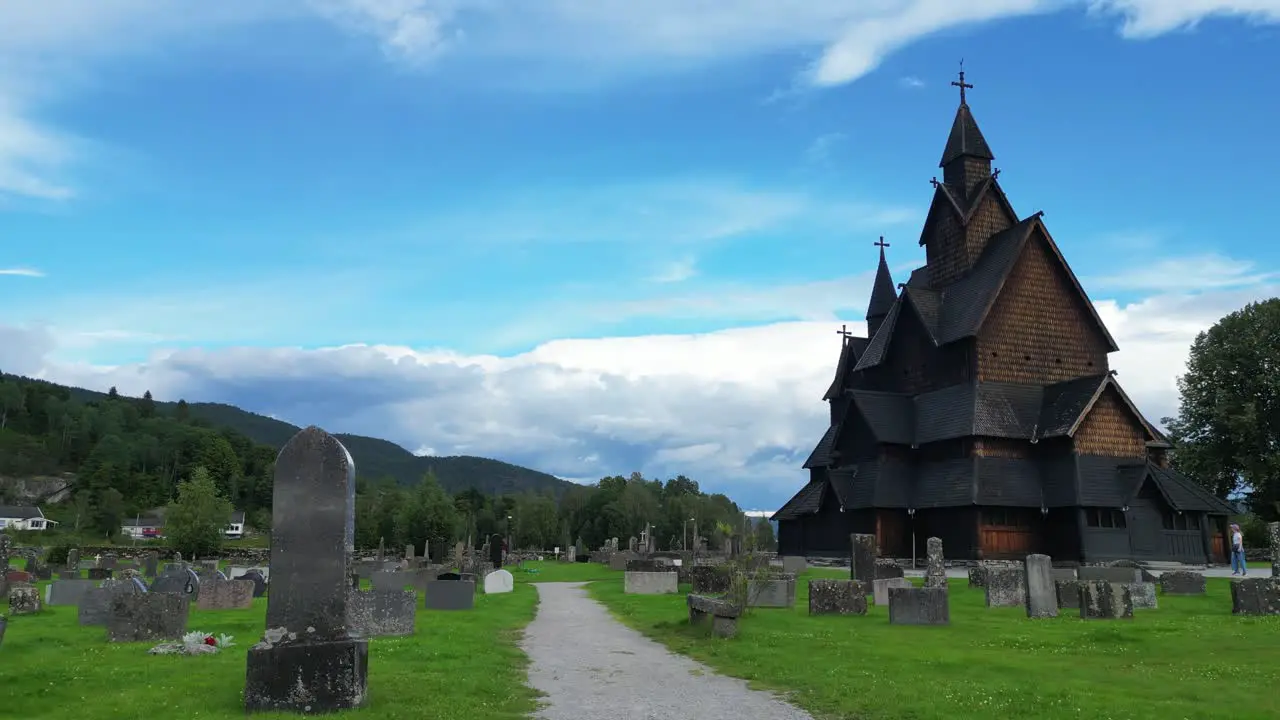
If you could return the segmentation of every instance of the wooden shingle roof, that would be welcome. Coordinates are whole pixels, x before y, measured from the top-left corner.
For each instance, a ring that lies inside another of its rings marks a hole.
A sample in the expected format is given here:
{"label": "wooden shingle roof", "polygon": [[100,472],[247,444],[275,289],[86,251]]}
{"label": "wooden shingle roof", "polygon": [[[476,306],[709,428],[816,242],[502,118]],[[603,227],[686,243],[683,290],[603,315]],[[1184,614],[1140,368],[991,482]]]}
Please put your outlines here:
{"label": "wooden shingle roof", "polygon": [[897,294],[882,246],[880,249],[878,266],[866,315],[867,320],[886,316],[897,300]]}
{"label": "wooden shingle roof", "polygon": [[805,469],[809,469],[828,466],[831,461],[831,452],[838,429],[839,425],[831,425],[826,431],[802,467]]}
{"label": "wooden shingle roof", "polygon": [[860,358],[865,351],[870,341],[866,338],[856,337],[849,337],[843,343],[835,374],[831,384],[824,395],[822,400],[829,401],[838,398],[847,384],[849,375],[857,364]]}
{"label": "wooden shingle roof", "polygon": [[781,508],[771,516],[771,520],[789,520],[798,518],[804,515],[813,514],[819,511],[827,483],[819,480],[809,482],[803,487]]}
{"label": "wooden shingle roof", "polygon": [[990,160],[995,159],[990,148],[979,128],[967,104],[963,102],[958,108],[938,167],[943,167],[951,161],[964,155]]}

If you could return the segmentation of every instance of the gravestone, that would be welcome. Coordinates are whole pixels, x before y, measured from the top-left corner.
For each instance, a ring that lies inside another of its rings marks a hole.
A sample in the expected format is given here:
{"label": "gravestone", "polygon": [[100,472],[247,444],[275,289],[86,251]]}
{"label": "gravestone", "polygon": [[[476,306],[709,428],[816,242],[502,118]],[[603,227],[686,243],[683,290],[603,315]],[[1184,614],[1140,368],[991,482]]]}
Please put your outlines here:
{"label": "gravestone", "polygon": [[154,593],[176,594],[190,601],[198,599],[201,582],[199,576],[189,567],[178,565],[169,565],[161,575],[151,584],[150,591]]}
{"label": "gravestone", "polygon": [[254,595],[254,582],[244,579],[235,580],[215,580],[204,583],[198,596],[196,606],[200,610],[231,610],[252,608]]}
{"label": "gravestone", "polygon": [[59,579],[49,584],[46,589],[45,604],[51,606],[78,606],[85,594],[95,586],[94,581],[83,579]]}
{"label": "gravestone", "polygon": [[1166,595],[1202,595],[1206,593],[1206,581],[1204,576],[1198,573],[1187,571],[1170,571],[1162,574],[1159,578],[1162,593]]}
{"label": "gravestone", "polygon": [[863,588],[871,588],[875,578],[876,551],[877,547],[875,535],[854,533],[851,537],[851,579],[861,582]]}
{"label": "gravestone", "polygon": [[1252,578],[1250,579],[1234,579],[1231,583],[1232,613],[1240,615],[1280,615],[1280,578]]}
{"label": "gravestone", "polygon": [[110,614],[107,620],[107,638],[109,642],[133,642],[181,639],[186,632],[190,604],[180,596],[172,594],[133,593],[116,595],[111,599]]}
{"label": "gravestone", "polygon": [[144,558],[144,573],[147,578],[155,578],[158,572],[159,554],[153,550],[147,552]]}
{"label": "gravestone", "polygon": [[8,534],[4,533],[0,533],[0,575],[2,575],[10,568],[10,556],[13,547],[12,540]]}
{"label": "gravestone", "polygon": [[565,557],[565,561],[569,563],[573,563],[577,562],[577,550],[576,546],[570,545],[566,550]]}
{"label": "gravestone", "polygon": [[139,594],[146,592],[130,579],[124,579],[118,580],[112,579],[103,581],[101,585],[85,592],[79,604],[78,611],[78,621],[81,626],[104,626],[108,624],[111,616],[114,599],[119,596]]}
{"label": "gravestone", "polygon": [[981,588],[985,585],[987,568],[979,564],[968,568],[968,588]]}
{"label": "gravestone", "polygon": [[5,575],[6,580],[11,584],[26,584],[34,582],[35,578],[28,572],[20,570],[9,570]]}
{"label": "gravestone", "polygon": [[355,466],[349,453],[336,438],[313,426],[296,433],[280,452],[275,467],[270,567],[274,578],[268,598],[266,625],[263,640],[248,650],[244,699],[247,711],[325,712],[362,706],[367,698],[368,666],[368,640],[352,638],[347,627],[354,531]]}
{"label": "gravestone", "polygon": [[405,547],[404,559],[410,563],[414,561],[415,557],[415,548],[413,544],[407,544]]}
{"label": "gravestone", "polygon": [[116,570],[118,563],[118,557],[114,552],[109,552],[102,557],[101,567],[111,570]]}
{"label": "gravestone", "polygon": [[888,610],[890,624],[903,625],[949,625],[949,599],[947,587],[895,587],[888,590]]}
{"label": "gravestone", "polygon": [[866,615],[868,606],[865,586],[855,580],[809,580],[809,615],[846,614]]}
{"label": "gravestone", "polygon": [[76,548],[71,548],[68,552],[65,567],[70,570],[79,570],[80,558],[80,551]]}
{"label": "gravestone", "polygon": [[947,579],[945,570],[942,539],[935,537],[931,537],[927,539],[925,587],[947,587]]}
{"label": "gravestone", "polygon": [[905,569],[893,560],[878,559],[875,564],[875,579],[886,579],[901,578],[905,577]]}
{"label": "gravestone", "polygon": [[13,584],[8,591],[9,611],[11,615],[23,615],[39,613],[43,609],[40,594],[35,586],[26,584]]}
{"label": "gravestone", "polygon": [[248,581],[253,583],[252,597],[256,598],[264,596],[267,590],[267,580],[259,569],[251,569],[235,579]]}
{"label": "gravestone", "polygon": [[1064,580],[1074,581],[1078,579],[1076,568],[1052,568],[1052,574],[1055,581]]}
{"label": "gravestone", "polygon": [[503,537],[497,534],[492,534],[489,540],[489,560],[496,569],[502,567],[503,561]]}
{"label": "gravestone", "polygon": [[718,565],[696,565],[688,568],[686,572],[689,581],[692,585],[692,591],[697,594],[719,594],[729,592],[732,583],[733,571],[731,567]]}
{"label": "gravestone", "polygon": [[1080,609],[1081,587],[1081,581],[1077,580],[1060,580],[1055,580],[1055,587],[1057,603],[1060,610],[1072,609],[1076,610]]}
{"label": "gravestone", "polygon": [[1025,602],[1025,587],[1024,572],[1017,568],[988,568],[986,573],[984,586],[986,607],[1016,607],[1023,606]]}
{"label": "gravestone", "polygon": [[890,578],[886,579],[878,579],[874,582],[873,595],[874,604],[878,606],[888,606],[889,602],[889,591],[893,588],[909,588],[913,587],[912,583],[905,578]]}
{"label": "gravestone", "polygon": [[624,593],[649,595],[660,594],[674,594],[678,592],[678,573],[672,572],[625,571],[624,576]]}
{"label": "gravestone", "polygon": [[1272,579],[1280,579],[1280,522],[1272,522],[1268,524],[1268,535],[1269,539]]}
{"label": "gravestone", "polygon": [[1155,583],[1142,582],[1128,584],[1134,609],[1158,609],[1158,603]]}
{"label": "gravestone", "polygon": [[98,581],[100,581],[112,578],[113,570],[105,567],[93,567],[88,569],[88,579]]}
{"label": "gravestone", "polygon": [[783,572],[788,574],[799,575],[807,570],[807,558],[800,556],[783,556],[782,563]]}
{"label": "gravestone", "polygon": [[497,569],[485,575],[483,581],[484,592],[487,594],[501,594],[513,592],[514,587],[514,579],[512,575],[509,571],[502,569]]}
{"label": "gravestone", "polygon": [[1049,556],[1041,554],[1030,554],[1025,559],[1025,568],[1022,574],[1025,582],[1024,593],[1026,611],[1029,618],[1049,618],[1058,616],[1057,590],[1052,570],[1052,561]]}
{"label": "gravestone", "polygon": [[664,559],[632,559],[627,561],[623,570],[630,572],[677,572],[675,566],[671,565]]}
{"label": "gravestone", "polygon": [[408,573],[397,571],[375,571],[370,578],[373,591],[381,592],[398,592],[403,591],[410,581]]}
{"label": "gravestone", "polygon": [[1097,580],[1080,581],[1080,618],[1085,619],[1133,619],[1133,604],[1129,584],[1113,583]]}
{"label": "gravestone", "polygon": [[750,577],[745,584],[748,589],[747,607],[774,608],[789,608],[794,606],[796,597],[796,577],[792,575],[775,575],[762,577]]}
{"label": "gravestone", "polygon": [[381,566],[385,561],[385,537],[380,537],[378,549],[377,554],[377,561]]}
{"label": "gravestone", "polygon": [[474,607],[476,588],[474,582],[461,580],[457,574],[453,573],[440,574],[437,580],[427,582],[424,594],[424,607],[428,610],[443,610],[447,611],[462,610],[469,610]]}
{"label": "gravestone", "polygon": [[352,636],[364,639],[387,636],[403,636],[412,635],[415,630],[416,606],[416,592],[403,590],[385,591],[365,591],[353,590],[350,597],[348,622]]}

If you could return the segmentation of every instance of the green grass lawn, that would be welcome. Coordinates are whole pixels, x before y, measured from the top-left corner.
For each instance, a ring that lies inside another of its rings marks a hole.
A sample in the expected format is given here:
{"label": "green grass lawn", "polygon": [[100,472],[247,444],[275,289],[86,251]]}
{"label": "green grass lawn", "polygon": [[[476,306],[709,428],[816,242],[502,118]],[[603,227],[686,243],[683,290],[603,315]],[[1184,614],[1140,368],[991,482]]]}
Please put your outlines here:
{"label": "green grass lawn", "polygon": [[[250,611],[192,611],[188,629],[234,636],[237,645],[215,656],[148,656],[149,644],[106,643],[104,627],[79,627],[76,607],[53,607],[36,616],[11,617],[0,651],[0,717],[93,720],[244,718],[242,695],[245,677],[247,648],[258,641],[264,628],[266,598],[259,598]],[[511,594],[478,597],[472,612],[429,612],[418,607],[416,635],[403,638],[380,638],[370,641],[369,706],[341,716],[361,719],[456,718],[523,718],[536,707],[536,692],[525,686],[527,659],[517,646],[522,628],[533,618],[536,605],[535,588],[519,584]],[[266,714],[254,717],[297,717],[283,714]]]}
{"label": "green grass lawn", "polygon": [[515,583],[561,582],[582,582],[617,579],[620,583],[624,572],[609,569],[608,566],[597,563],[566,563],[554,561],[528,561],[519,566],[508,566],[507,569],[512,572]]}
{"label": "green grass lawn", "polygon": [[858,719],[1029,718],[1192,718],[1275,719],[1280,711],[1280,617],[1241,618],[1230,615],[1229,580],[1210,579],[1205,597],[1159,597],[1160,610],[1140,610],[1132,621],[1081,621],[1077,614],[1050,620],[1029,621],[1022,609],[986,609],[982,591],[968,589],[966,580],[951,580],[951,627],[889,626],[886,607],[872,607],[867,617],[808,616],[807,579],[818,577],[847,577],[847,571],[811,570],[800,578],[795,609],[757,609],[741,620],[739,637],[722,641],[688,625],[684,595],[656,596],[623,595],[621,581],[593,582],[589,591],[623,622],[725,674],[749,680],[753,686],[781,691],[817,717]]}

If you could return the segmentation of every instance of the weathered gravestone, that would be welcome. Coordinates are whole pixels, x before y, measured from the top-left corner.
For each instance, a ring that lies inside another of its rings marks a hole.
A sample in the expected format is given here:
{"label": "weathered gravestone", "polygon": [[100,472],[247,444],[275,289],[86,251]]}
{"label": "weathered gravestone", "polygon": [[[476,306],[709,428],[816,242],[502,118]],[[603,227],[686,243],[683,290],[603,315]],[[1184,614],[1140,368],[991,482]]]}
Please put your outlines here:
{"label": "weathered gravestone", "polygon": [[5,575],[6,580],[11,584],[28,584],[34,582],[35,578],[28,572],[20,570],[9,570]]}
{"label": "weathered gravestone", "polygon": [[370,578],[372,589],[378,592],[398,592],[403,591],[410,582],[409,576],[406,572],[378,570],[372,573]]}
{"label": "weathered gravestone", "polygon": [[12,540],[8,534],[4,533],[0,533],[0,574],[4,574],[10,567],[10,557],[13,547]]}
{"label": "weathered gravestone", "polygon": [[674,594],[678,592],[678,573],[672,572],[625,571],[624,576],[624,593],[649,595],[658,594]]}
{"label": "weathered gravestone", "polygon": [[1143,582],[1128,584],[1134,609],[1158,609],[1158,603],[1155,583]]}
{"label": "weathered gravestone", "polygon": [[981,588],[985,585],[987,568],[979,564],[968,568],[968,588]]}
{"label": "weathered gravestone", "polygon": [[161,575],[155,579],[150,588],[150,592],[178,595],[190,601],[198,599],[201,584],[201,580],[195,571],[186,566],[178,565],[169,565]]}
{"label": "weathered gravestone", "polygon": [[783,573],[798,575],[804,572],[807,568],[807,558],[800,556],[783,556],[782,561]]}
{"label": "weathered gravestone", "polygon": [[1080,618],[1085,619],[1133,619],[1133,603],[1129,584],[1115,583],[1097,580],[1080,581]]}
{"label": "weathered gravestone", "polygon": [[718,594],[728,592],[732,584],[733,568],[726,565],[696,565],[688,568],[686,572],[694,593],[701,594]]}
{"label": "weathered gravestone", "polygon": [[406,544],[405,548],[404,559],[410,563],[415,560],[415,552],[416,550],[414,544]]}
{"label": "weathered gravestone", "polygon": [[867,608],[866,586],[855,580],[809,580],[809,615],[844,614],[866,615]]}
{"label": "weathered gravestone", "polygon": [[252,581],[245,579],[235,580],[213,580],[203,584],[197,600],[197,610],[223,610],[246,609],[252,608],[255,588]]}
{"label": "weathered gravestone", "polygon": [[1232,613],[1242,615],[1280,615],[1280,578],[1254,578],[1252,579],[1236,579],[1231,582]]}
{"label": "weathered gravestone", "polygon": [[114,553],[110,552],[101,557],[101,567],[111,570],[116,570],[118,563],[118,556]]}
{"label": "weathered gravestone", "polygon": [[1159,578],[1162,593],[1168,595],[1202,595],[1206,593],[1206,581],[1204,576],[1198,573],[1187,571],[1169,571],[1163,573]]}
{"label": "weathered gravestone", "polygon": [[360,638],[370,638],[386,636],[401,636],[412,635],[415,629],[416,607],[416,592],[401,589],[390,591],[351,591],[348,620],[352,636]]}
{"label": "weathered gravestone", "polygon": [[93,567],[88,569],[87,576],[90,580],[99,581],[113,578],[113,570],[105,567]]}
{"label": "weathered gravestone", "polygon": [[1123,566],[1084,566],[1077,569],[1078,578],[1082,581],[1091,582],[1097,581],[1110,583],[1129,584],[1142,581],[1142,571],[1138,568]]}
{"label": "weathered gravestone", "polygon": [[497,569],[485,575],[483,579],[484,592],[487,594],[501,594],[513,592],[514,587],[514,579],[511,573],[504,569]]}
{"label": "weathered gravestone", "polygon": [[462,580],[459,574],[453,573],[442,573],[436,580],[427,582],[424,594],[424,607],[428,610],[442,610],[446,611],[469,610],[474,607],[476,591],[475,582]]}
{"label": "weathered gravestone", "polygon": [[348,625],[350,595],[351,555],[354,549],[355,466],[349,453],[337,439],[316,427],[307,427],[292,438],[280,452],[275,467],[270,568],[273,576],[263,640],[248,651],[244,699],[248,711],[284,711],[318,713],[363,706],[367,696],[368,666],[368,640],[351,638]]}
{"label": "weathered gravestone", "polygon": [[155,550],[147,552],[144,558],[144,573],[147,578],[155,578],[158,573],[159,555]]}
{"label": "weathered gravestone", "polygon": [[986,607],[1018,607],[1024,605],[1025,599],[1025,588],[1024,571],[1018,568],[988,568],[985,574],[985,580],[984,584]]}
{"label": "weathered gravestone", "polygon": [[611,570],[625,571],[629,563],[638,559],[636,554],[629,551],[620,551],[612,554],[609,558],[608,565]]}
{"label": "weathered gravestone", "polygon": [[903,567],[893,560],[887,560],[881,559],[876,561],[875,566],[875,579],[886,579],[901,578],[905,577],[905,571]]}
{"label": "weathered gravestone", "polygon": [[851,579],[861,582],[863,588],[869,589],[876,578],[875,572],[877,542],[874,534],[851,534]]}
{"label": "weathered gravestone", "polygon": [[489,540],[489,560],[496,569],[502,567],[503,561],[503,540],[501,536],[497,534],[492,534]]}
{"label": "weathered gravestone", "polygon": [[109,642],[135,642],[180,639],[186,632],[190,603],[180,596],[172,594],[136,593],[115,595],[111,598],[110,614],[107,620],[107,638]]}
{"label": "weathered gravestone", "polygon": [[13,584],[8,591],[9,610],[11,615],[23,615],[39,613],[43,609],[40,594],[35,586],[26,584]]}
{"label": "weathered gravestone", "polygon": [[796,576],[783,574],[785,575],[753,576],[745,580],[744,584],[747,589],[747,606],[765,608],[788,608],[794,606],[796,597]]}
{"label": "weathered gravestone", "polygon": [[627,561],[625,565],[624,570],[628,572],[643,572],[647,573],[658,572],[676,572],[678,568],[669,564],[664,560],[649,558],[643,559],[632,559]]}
{"label": "weathered gravestone", "polygon": [[888,608],[890,624],[905,625],[949,625],[949,599],[947,587],[895,587],[888,590]]}
{"label": "weathered gravestone", "polygon": [[1064,580],[1060,579],[1055,581],[1055,587],[1057,603],[1060,610],[1072,609],[1076,610],[1080,609],[1081,588],[1082,582],[1078,580]]}
{"label": "weathered gravestone", "polygon": [[76,548],[72,548],[68,550],[67,558],[65,565],[66,569],[71,570],[79,571],[80,561],[80,551]]}
{"label": "weathered gravestone", "polygon": [[1268,533],[1270,550],[1272,579],[1280,580],[1280,522],[1272,522],[1268,524]]}
{"label": "weathered gravestone", "polygon": [[264,596],[267,590],[267,583],[266,579],[260,570],[252,569],[232,580],[242,580],[251,582],[253,585],[252,597],[256,598]]}
{"label": "weathered gravestone", "polygon": [[78,606],[85,594],[95,586],[95,582],[84,579],[59,579],[49,584],[46,589],[45,604],[51,606]]}
{"label": "weathered gravestone", "polygon": [[111,579],[102,582],[100,586],[88,590],[81,599],[78,609],[78,621],[81,626],[104,626],[108,624],[112,613],[113,601],[118,596],[140,594],[147,591],[129,579]]}
{"label": "weathered gravestone", "polygon": [[1023,575],[1025,585],[1023,592],[1027,616],[1031,618],[1049,618],[1058,616],[1057,590],[1054,578],[1051,557],[1041,554],[1031,554],[1026,557]]}
{"label": "weathered gravestone", "polygon": [[926,571],[924,587],[947,587],[947,579],[945,569],[942,539],[935,537],[931,537],[927,539],[926,562]]}
{"label": "weathered gravestone", "polygon": [[911,582],[905,578],[890,578],[886,579],[878,579],[874,582],[873,593],[874,604],[878,606],[887,606],[889,602],[889,591],[893,588],[908,588],[913,587]]}

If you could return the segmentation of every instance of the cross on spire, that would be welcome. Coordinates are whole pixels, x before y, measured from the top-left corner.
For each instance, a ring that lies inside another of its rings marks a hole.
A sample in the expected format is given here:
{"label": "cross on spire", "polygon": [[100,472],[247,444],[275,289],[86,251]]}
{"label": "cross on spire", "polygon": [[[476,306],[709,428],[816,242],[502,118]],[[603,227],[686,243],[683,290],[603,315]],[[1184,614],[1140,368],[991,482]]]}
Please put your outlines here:
{"label": "cross on spire", "polygon": [[872,244],[882,249],[890,246],[890,243],[886,243],[884,240],[884,236],[880,236],[879,241]]}
{"label": "cross on spire", "polygon": [[847,330],[847,324],[842,324],[841,329],[836,331],[838,335],[842,335],[844,338],[846,340],[852,337],[853,333]]}
{"label": "cross on spire", "polygon": [[963,68],[963,58],[960,62],[959,81],[951,81],[951,85],[960,88],[960,101],[961,105],[966,105],[966,89],[973,89],[973,85],[965,82],[965,72]]}

